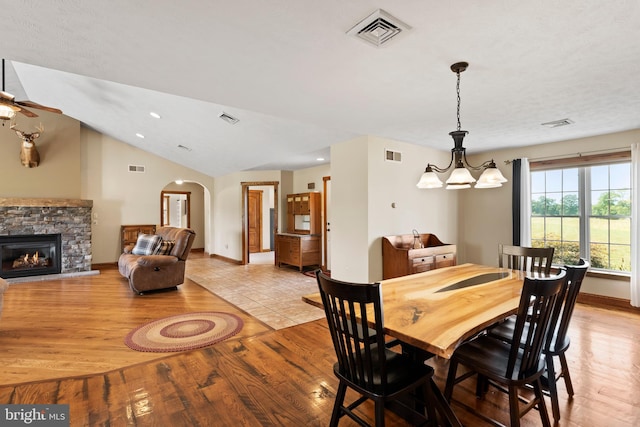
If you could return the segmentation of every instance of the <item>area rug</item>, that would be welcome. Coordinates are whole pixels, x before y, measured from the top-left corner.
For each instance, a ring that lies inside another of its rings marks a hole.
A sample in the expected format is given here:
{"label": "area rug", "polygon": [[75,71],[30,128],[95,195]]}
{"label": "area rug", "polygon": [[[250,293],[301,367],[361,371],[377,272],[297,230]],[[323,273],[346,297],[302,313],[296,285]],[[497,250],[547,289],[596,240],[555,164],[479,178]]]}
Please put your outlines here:
{"label": "area rug", "polygon": [[155,320],[142,325],[129,332],[125,338],[125,344],[133,350],[145,352],[175,352],[191,350],[208,346],[226,339],[238,333],[243,328],[243,320],[234,314],[219,312],[195,312],[176,315]]}

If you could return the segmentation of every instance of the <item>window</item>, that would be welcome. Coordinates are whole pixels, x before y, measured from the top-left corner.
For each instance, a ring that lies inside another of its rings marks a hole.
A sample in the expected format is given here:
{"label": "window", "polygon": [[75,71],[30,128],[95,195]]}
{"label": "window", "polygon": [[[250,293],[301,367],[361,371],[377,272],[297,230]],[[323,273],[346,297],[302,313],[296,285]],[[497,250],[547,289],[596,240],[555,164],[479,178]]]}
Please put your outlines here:
{"label": "window", "polygon": [[620,272],[630,272],[631,234],[631,165],[629,161],[613,163],[582,166],[570,165],[554,169],[536,170],[533,162],[531,166],[531,201],[532,209],[531,226],[532,246],[537,247],[551,246],[555,248],[554,264],[574,264],[581,256],[591,262],[592,268]]}

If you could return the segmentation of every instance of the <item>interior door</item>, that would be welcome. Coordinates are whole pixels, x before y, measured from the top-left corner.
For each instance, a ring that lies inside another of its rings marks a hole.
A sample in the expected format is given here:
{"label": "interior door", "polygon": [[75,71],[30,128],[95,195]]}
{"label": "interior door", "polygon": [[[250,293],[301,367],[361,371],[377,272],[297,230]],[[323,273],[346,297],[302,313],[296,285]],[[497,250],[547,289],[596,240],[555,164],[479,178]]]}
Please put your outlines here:
{"label": "interior door", "polygon": [[331,202],[330,204],[331,196],[331,178],[329,177],[323,177],[324,189],[324,231],[324,267],[327,271],[331,271]]}
{"label": "interior door", "polygon": [[257,253],[262,251],[262,190],[249,190],[248,195],[248,231],[249,253]]}

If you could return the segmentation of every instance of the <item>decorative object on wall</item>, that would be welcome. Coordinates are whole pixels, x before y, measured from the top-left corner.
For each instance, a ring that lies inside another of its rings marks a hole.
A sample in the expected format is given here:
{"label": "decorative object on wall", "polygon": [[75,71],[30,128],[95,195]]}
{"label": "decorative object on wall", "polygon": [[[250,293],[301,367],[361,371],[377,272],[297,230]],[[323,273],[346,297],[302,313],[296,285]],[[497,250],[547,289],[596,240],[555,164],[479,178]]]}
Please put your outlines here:
{"label": "decorative object on wall", "polygon": [[466,70],[469,64],[466,62],[459,62],[451,65],[451,69],[457,76],[457,130],[448,133],[454,139],[454,147],[451,151],[451,160],[448,166],[444,168],[440,168],[435,165],[428,163],[426,168],[417,185],[418,188],[440,188],[443,184],[436,174],[447,172],[453,165],[454,168],[450,176],[446,181],[447,185],[446,189],[459,189],[470,188],[472,183],[476,182],[476,179],[471,175],[470,170],[477,171],[484,170],[474,188],[490,188],[501,187],[503,183],[507,181],[496,166],[493,160],[486,161],[478,166],[474,166],[470,165],[466,158],[466,150],[463,146],[463,140],[468,131],[461,130],[460,113],[460,73]]}
{"label": "decorative object on wall", "polygon": [[27,133],[16,128],[16,124],[12,124],[10,128],[15,131],[22,141],[20,153],[20,157],[22,165],[29,168],[33,168],[38,166],[40,162],[40,158],[39,153],[35,144],[35,140],[44,132],[44,128],[42,124],[35,128],[39,131],[31,133]]}
{"label": "decorative object on wall", "polygon": [[12,94],[5,92],[5,61],[3,57],[2,62],[2,91],[0,91],[0,120],[5,121],[13,119],[17,111],[28,117],[39,117],[34,113],[24,107],[26,107],[44,110],[54,113],[60,114],[63,112],[56,108],[49,107],[30,101],[16,101],[14,96]]}

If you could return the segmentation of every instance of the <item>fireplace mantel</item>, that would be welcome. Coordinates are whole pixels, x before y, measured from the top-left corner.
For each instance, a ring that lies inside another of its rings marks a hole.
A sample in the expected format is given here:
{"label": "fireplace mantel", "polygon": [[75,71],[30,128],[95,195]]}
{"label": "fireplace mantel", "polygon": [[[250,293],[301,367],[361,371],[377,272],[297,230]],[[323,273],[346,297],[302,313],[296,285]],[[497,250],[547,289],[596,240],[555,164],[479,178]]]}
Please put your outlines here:
{"label": "fireplace mantel", "polygon": [[71,199],[67,199],[59,198],[61,199],[49,198],[0,198],[0,206],[9,207],[87,207],[91,208],[93,204],[93,200]]}

